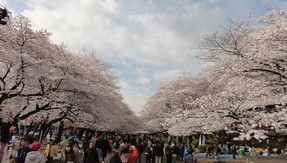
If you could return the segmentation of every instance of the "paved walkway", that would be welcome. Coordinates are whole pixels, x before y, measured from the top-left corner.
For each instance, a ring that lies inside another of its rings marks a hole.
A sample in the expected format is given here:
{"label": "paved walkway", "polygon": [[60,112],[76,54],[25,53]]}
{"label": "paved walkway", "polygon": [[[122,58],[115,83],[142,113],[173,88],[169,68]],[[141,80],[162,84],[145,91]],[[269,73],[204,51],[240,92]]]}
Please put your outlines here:
{"label": "paved walkway", "polygon": [[[287,163],[287,156],[281,155],[283,156],[273,157],[262,157],[248,156],[235,159],[221,159],[217,160],[213,159],[198,159],[197,163]],[[142,162],[140,163],[146,163],[145,156],[146,155],[142,155]],[[166,160],[164,156],[162,163],[166,163]],[[177,163],[183,163],[183,161],[177,161]]]}
{"label": "paved walkway", "polygon": [[221,159],[217,160],[211,159],[198,159],[198,162],[203,163],[287,163],[287,156],[285,155],[279,155],[281,156],[271,157],[267,157],[247,156],[235,159]]}
{"label": "paved walkway", "polygon": [[[197,159],[197,163],[287,163],[287,156],[282,156],[278,157],[244,157],[240,158],[233,160],[235,159],[221,159],[217,160],[213,159]],[[146,163],[145,155],[142,155],[142,158],[141,163]],[[164,156],[162,163],[166,163],[166,160]],[[53,163],[58,163],[61,161],[53,161]],[[177,161],[177,163],[183,163],[183,161]],[[247,160],[248,158],[248,162]]]}

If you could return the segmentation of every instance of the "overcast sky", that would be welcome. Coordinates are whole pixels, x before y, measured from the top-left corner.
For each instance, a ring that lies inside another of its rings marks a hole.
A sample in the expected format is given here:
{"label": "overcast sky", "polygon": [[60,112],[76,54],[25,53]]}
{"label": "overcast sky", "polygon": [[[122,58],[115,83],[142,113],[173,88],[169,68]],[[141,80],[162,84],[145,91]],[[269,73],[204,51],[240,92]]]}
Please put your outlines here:
{"label": "overcast sky", "polygon": [[276,8],[284,6],[287,4],[285,0],[0,0],[1,4],[6,6],[12,11],[14,15],[19,14],[25,15],[31,19],[34,29],[46,29],[53,34],[51,39],[58,43],[64,42],[68,44],[69,48],[74,51],[84,48],[95,51],[98,55],[112,65],[114,71],[120,78],[121,90],[126,101],[134,112],[137,113],[141,110],[147,98],[152,95],[160,84],[177,76],[182,72],[198,73],[205,63],[195,57],[195,48],[203,36],[215,30],[221,24],[223,24],[230,19],[235,19],[246,17],[251,12],[256,16],[261,16],[272,8]]}

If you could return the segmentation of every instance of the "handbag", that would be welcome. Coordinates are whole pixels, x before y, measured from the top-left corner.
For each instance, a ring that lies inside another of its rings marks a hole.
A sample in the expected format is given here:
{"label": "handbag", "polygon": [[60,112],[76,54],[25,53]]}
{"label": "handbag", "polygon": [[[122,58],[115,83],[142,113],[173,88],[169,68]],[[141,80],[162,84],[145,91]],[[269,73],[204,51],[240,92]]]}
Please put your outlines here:
{"label": "handbag", "polygon": [[15,158],[11,159],[10,158],[9,163],[16,163],[16,162]]}
{"label": "handbag", "polygon": [[52,158],[52,160],[61,160],[62,155],[63,154],[59,153],[57,155]]}

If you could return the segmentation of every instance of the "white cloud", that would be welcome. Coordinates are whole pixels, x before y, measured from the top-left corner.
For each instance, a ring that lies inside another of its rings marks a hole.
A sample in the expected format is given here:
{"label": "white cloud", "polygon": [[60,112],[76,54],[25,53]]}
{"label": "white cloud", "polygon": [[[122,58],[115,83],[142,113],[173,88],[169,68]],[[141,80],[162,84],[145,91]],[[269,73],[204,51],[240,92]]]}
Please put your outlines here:
{"label": "white cloud", "polygon": [[[206,6],[186,1],[175,1],[169,0],[161,2],[136,0],[132,1],[100,0],[41,0],[28,0],[28,8],[22,13],[26,16],[30,18],[35,29],[40,29],[44,28],[53,33],[52,39],[58,43],[63,42],[67,43],[72,50],[78,50],[84,47],[89,49],[93,49],[101,56],[112,63],[125,67],[125,70],[116,70],[125,82],[122,81],[122,91],[127,103],[129,103],[132,109],[138,112],[152,92],[153,84],[171,79],[179,70],[173,70],[157,73],[157,68],[164,67],[168,64],[171,65],[177,65],[185,62],[191,59],[193,53],[191,49],[191,44],[199,39],[201,33],[209,30],[218,23],[222,11],[212,7],[207,14],[206,10]],[[155,71],[141,65],[150,65],[155,66]],[[130,61],[137,64],[131,66]],[[208,16],[211,12],[213,17]],[[204,29],[205,24],[209,24]]]}
{"label": "white cloud", "polygon": [[[168,1],[162,2],[137,0],[133,1],[99,0],[40,0],[28,0],[28,9],[24,10],[23,14],[31,19],[34,29],[40,29],[44,28],[53,33],[53,40],[58,43],[63,42],[67,43],[71,49],[78,50],[84,47],[89,49],[93,49],[103,57],[113,63],[121,64],[130,70],[130,74],[125,73],[123,70],[117,70],[125,82],[121,81],[122,85],[122,91],[126,101],[135,112],[138,112],[144,104],[146,99],[150,96],[153,88],[152,84],[169,80],[176,77],[180,70],[170,70],[166,72],[160,72],[156,69],[147,74],[147,68],[136,65],[130,65],[129,60],[135,63],[157,66],[155,68],[163,66],[183,63],[189,60],[192,56],[191,44],[199,39],[200,33],[210,30],[213,26],[217,25],[220,15],[220,10],[211,8],[207,13],[204,5],[195,4],[185,1],[178,2]],[[211,12],[213,17],[208,16]]]}
{"label": "white cloud", "polygon": [[[216,9],[210,9],[209,13],[206,13],[204,6],[185,2],[178,2],[176,7],[171,5],[173,5],[170,1],[166,1],[166,8],[161,8],[162,4],[154,2],[136,1],[132,3],[112,0],[64,0],[60,1],[56,0],[28,0],[30,8],[24,11],[23,14],[29,17],[36,29],[46,28],[53,33],[53,39],[57,42],[67,42],[72,49],[77,49],[84,47],[96,49],[96,51],[108,57],[115,54],[125,58],[128,58],[140,63],[159,64],[178,62],[183,62],[191,56],[190,43],[199,40],[199,33],[212,27],[208,25],[200,29],[199,26],[206,24],[217,24],[220,14],[220,10]],[[213,17],[208,16],[211,12]]]}
{"label": "white cloud", "polygon": [[135,86],[134,85],[130,85],[127,81],[122,80],[120,83],[121,88],[121,92],[123,95],[125,103],[126,101],[132,109],[136,114],[139,114],[140,111],[143,107],[147,99],[151,96],[151,92],[141,91]]}
{"label": "white cloud", "polygon": [[151,93],[157,83],[165,82],[173,79],[179,76],[183,69],[186,70],[189,68],[197,72],[203,63],[196,62],[192,57],[195,54],[194,45],[200,41],[202,36],[207,34],[211,31],[215,30],[222,21],[235,16],[247,14],[249,10],[257,7],[262,2],[238,1],[225,1],[213,0],[203,1],[199,0],[189,1],[165,0],[161,1],[141,0],[122,1],[116,0],[16,0],[27,3],[28,7],[24,10],[23,14],[31,19],[34,29],[40,29],[44,28],[53,33],[53,40],[56,42],[66,42],[72,50],[78,50],[84,47],[95,50],[101,56],[117,67],[116,71],[121,77],[122,92],[125,100],[136,113],[140,110]]}
{"label": "white cloud", "polygon": [[137,77],[136,83],[142,86],[146,86],[150,85],[150,79],[146,77],[142,76],[138,78]]}
{"label": "white cloud", "polygon": [[175,79],[176,78],[180,76],[182,72],[182,70],[168,70],[166,71],[162,71],[154,73],[153,76],[154,80],[158,81],[159,82],[164,82]]}

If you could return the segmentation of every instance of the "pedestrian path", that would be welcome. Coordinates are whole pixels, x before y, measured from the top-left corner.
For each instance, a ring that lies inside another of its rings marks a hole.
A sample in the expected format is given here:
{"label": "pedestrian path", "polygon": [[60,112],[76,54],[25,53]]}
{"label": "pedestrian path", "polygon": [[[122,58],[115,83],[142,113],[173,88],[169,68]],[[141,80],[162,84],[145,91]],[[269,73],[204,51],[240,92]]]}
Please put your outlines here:
{"label": "pedestrian path", "polygon": [[[219,160],[211,159],[201,158],[197,159],[197,163],[287,163],[287,156],[282,156],[274,158],[275,157],[258,157],[252,156],[250,157],[245,157],[234,159],[227,158],[225,159],[217,159]],[[141,163],[146,163],[145,155],[142,155],[141,158]],[[163,163],[166,163],[166,160],[164,156],[163,159]],[[183,163],[183,161],[177,161],[177,163]]]}

